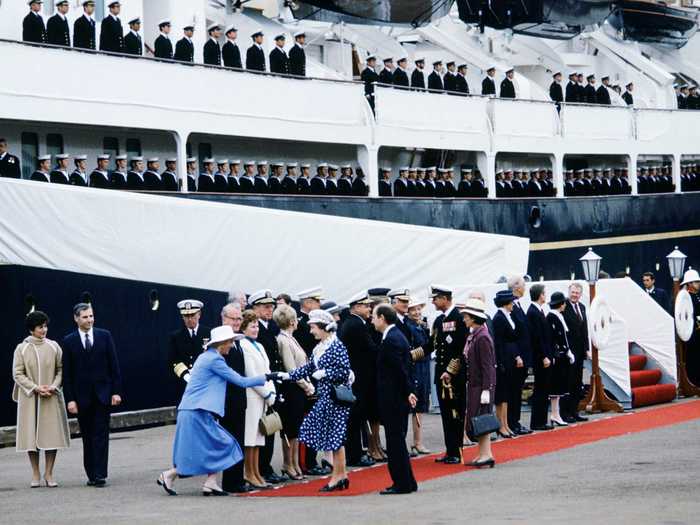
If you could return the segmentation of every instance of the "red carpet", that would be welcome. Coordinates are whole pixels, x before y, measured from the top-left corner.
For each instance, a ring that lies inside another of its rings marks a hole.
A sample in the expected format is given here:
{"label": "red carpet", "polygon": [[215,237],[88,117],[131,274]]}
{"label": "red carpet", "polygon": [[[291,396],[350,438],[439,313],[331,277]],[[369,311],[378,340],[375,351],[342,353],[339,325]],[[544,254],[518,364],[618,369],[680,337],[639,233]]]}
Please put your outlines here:
{"label": "red carpet", "polygon": [[[495,468],[502,468],[503,463],[545,454],[622,435],[680,423],[700,418],[700,401],[691,401],[632,413],[616,415],[595,421],[574,425],[552,431],[536,433],[514,439],[498,441],[492,444],[493,451],[497,464]],[[325,494],[329,496],[352,496],[376,492],[390,485],[390,479],[386,465],[382,465],[353,471],[349,475],[351,485],[349,490]],[[458,465],[444,465],[433,462],[437,454],[412,459],[414,475],[419,483],[432,479],[461,473],[475,469]],[[325,496],[317,491],[328,481],[317,478],[310,481],[291,484],[272,490],[250,493],[250,497],[282,497]],[[464,448],[464,457],[469,460],[476,454],[477,447]]]}

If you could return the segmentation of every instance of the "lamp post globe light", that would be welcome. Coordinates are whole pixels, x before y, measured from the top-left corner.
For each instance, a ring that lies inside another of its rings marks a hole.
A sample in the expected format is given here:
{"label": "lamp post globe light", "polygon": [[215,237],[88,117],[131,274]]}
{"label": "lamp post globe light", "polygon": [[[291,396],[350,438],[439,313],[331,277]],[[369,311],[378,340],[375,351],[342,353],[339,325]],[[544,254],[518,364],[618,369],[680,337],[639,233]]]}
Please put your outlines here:
{"label": "lamp post globe light", "polygon": [[598,280],[602,258],[599,256],[589,247],[587,253],[579,259],[582,265],[585,278],[590,285],[594,285]]}
{"label": "lamp post globe light", "polygon": [[672,252],[666,257],[668,261],[670,275],[674,282],[674,288],[676,282],[678,282],[682,279],[684,272],[685,264],[687,256],[679,250],[677,245]]}

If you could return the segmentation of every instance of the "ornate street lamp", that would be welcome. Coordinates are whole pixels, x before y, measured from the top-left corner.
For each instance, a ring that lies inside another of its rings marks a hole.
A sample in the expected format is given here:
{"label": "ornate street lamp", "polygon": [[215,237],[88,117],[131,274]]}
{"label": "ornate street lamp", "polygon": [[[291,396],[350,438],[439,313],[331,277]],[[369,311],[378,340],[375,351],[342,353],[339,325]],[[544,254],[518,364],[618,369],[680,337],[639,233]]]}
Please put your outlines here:
{"label": "ornate street lamp", "polygon": [[589,247],[588,251],[584,256],[579,259],[582,265],[585,278],[589,285],[594,286],[598,280],[602,258],[599,256]]}
{"label": "ornate street lamp", "polygon": [[666,257],[668,261],[670,275],[674,283],[674,299],[679,290],[680,282],[684,274],[684,269],[687,256],[679,250],[677,245],[672,252]]}

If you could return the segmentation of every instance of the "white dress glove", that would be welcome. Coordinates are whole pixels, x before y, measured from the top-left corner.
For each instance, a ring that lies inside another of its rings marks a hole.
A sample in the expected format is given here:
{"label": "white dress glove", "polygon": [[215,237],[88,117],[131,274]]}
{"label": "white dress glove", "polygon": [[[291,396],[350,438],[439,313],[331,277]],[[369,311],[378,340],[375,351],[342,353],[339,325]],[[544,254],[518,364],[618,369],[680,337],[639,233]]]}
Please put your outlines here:
{"label": "white dress glove", "polygon": [[352,385],[355,381],[355,375],[353,371],[351,370],[350,370],[348,378],[348,385]]}
{"label": "white dress glove", "polygon": [[319,380],[325,377],[326,377],[326,370],[324,369],[319,369],[321,370],[316,370],[316,371],[312,373],[312,378]]}
{"label": "white dress glove", "polygon": [[190,374],[189,372],[185,374],[184,374],[182,378],[187,383],[189,383],[190,378]]}
{"label": "white dress glove", "polygon": [[489,404],[490,402],[490,391],[488,390],[483,390],[481,393],[480,399],[480,403],[483,404]]}
{"label": "white dress glove", "polygon": [[570,362],[570,364],[573,364],[575,362],[575,358],[572,352],[570,350],[568,351],[567,352],[567,356]]}
{"label": "white dress glove", "polygon": [[289,373],[283,372],[279,372],[278,375],[279,379],[283,381],[287,381],[291,378],[290,377]]}

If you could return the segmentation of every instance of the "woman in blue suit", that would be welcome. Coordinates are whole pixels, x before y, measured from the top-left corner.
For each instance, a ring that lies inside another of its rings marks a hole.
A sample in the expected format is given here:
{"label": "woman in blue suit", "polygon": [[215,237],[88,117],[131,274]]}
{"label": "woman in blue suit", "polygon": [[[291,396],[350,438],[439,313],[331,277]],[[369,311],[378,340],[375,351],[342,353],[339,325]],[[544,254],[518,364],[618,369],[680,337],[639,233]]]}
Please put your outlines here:
{"label": "woman in blue suit", "polygon": [[227,364],[223,356],[227,355],[236,339],[242,339],[242,335],[234,333],[230,326],[221,326],[211,330],[211,337],[206,350],[196,360],[178,410],[176,431],[173,449],[173,468],[161,473],[157,481],[168,495],[177,495],[172,486],[177,476],[207,475],[201,491],[204,496],[224,496],[229,495],[218,486],[216,479],[218,473],[241,461],[243,457],[240,447],[233,436],[216,421],[215,416],[223,417],[227,382],[245,388],[264,385],[266,381],[278,379],[278,373],[262,375],[255,377],[243,377],[231,369]]}

